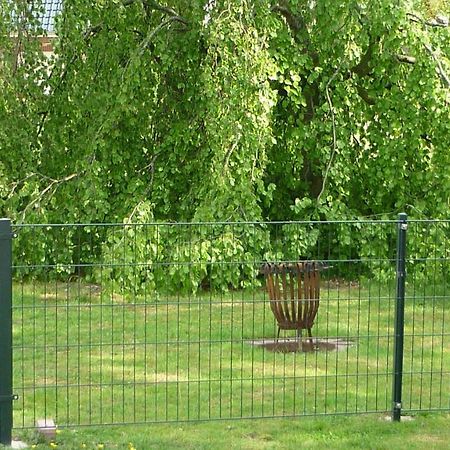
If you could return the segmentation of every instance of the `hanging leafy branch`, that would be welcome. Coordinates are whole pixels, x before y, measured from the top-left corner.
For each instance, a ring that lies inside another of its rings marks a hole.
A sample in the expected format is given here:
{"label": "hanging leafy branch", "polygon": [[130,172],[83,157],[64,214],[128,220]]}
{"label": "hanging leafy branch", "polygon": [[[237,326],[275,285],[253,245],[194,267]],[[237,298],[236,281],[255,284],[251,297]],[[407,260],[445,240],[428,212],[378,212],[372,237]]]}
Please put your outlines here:
{"label": "hanging leafy branch", "polygon": [[[54,57],[46,62],[34,37],[40,34],[38,23],[14,20],[13,8],[26,8],[25,2],[0,0],[0,92],[0,205],[3,215],[30,222],[88,222],[226,220],[338,219],[360,217],[384,217],[405,207],[427,216],[447,216],[450,195],[449,144],[450,30],[446,2],[401,1],[395,9],[388,0],[373,2],[366,0],[307,2],[303,0],[197,0],[108,0],[100,2],[81,0],[68,1],[58,21]],[[250,244],[250,235],[235,241],[219,231],[213,240],[216,251],[221,239],[236,252]],[[367,250],[371,239],[360,240],[349,251],[362,253]],[[19,60],[17,54],[18,27],[22,29]],[[292,248],[306,248],[304,235]],[[267,249],[259,242],[252,251],[263,253]],[[208,253],[199,244],[198,255]]]}

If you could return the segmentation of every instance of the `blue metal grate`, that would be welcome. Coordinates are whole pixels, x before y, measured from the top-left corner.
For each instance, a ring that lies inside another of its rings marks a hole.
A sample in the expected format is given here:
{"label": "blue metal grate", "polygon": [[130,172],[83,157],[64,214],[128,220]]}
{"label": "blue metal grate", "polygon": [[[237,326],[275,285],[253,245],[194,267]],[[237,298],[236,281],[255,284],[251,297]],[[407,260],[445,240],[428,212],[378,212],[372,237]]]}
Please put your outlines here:
{"label": "blue metal grate", "polygon": [[42,4],[43,8],[43,13],[39,18],[42,24],[42,28],[48,33],[55,33],[55,17],[61,12],[62,6],[62,0],[43,0]]}

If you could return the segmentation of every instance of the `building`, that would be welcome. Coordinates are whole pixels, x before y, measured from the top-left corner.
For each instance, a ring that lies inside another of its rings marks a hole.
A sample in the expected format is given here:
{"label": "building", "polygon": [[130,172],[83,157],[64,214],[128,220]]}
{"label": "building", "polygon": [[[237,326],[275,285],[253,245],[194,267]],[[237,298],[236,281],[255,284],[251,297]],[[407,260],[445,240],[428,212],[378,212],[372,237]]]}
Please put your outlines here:
{"label": "building", "polygon": [[44,31],[44,35],[39,37],[42,45],[42,49],[46,55],[50,56],[53,52],[53,43],[56,37],[55,28],[55,19],[57,15],[61,12],[62,6],[62,0],[42,0],[42,6],[43,10],[39,17],[42,27]]}

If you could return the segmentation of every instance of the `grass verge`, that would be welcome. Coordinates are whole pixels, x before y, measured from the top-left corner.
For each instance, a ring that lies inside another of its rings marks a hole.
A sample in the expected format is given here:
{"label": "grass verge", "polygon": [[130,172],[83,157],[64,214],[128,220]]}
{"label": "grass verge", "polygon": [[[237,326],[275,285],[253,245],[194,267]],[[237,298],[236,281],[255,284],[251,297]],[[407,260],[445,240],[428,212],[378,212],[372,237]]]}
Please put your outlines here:
{"label": "grass verge", "polygon": [[54,442],[45,442],[36,435],[29,432],[22,432],[19,437],[25,440],[31,448],[44,449],[48,448],[101,450],[116,449],[140,450],[211,449],[311,449],[393,449],[448,449],[450,440],[450,414],[420,414],[411,420],[394,423],[385,420],[384,416],[376,415],[315,417],[288,419],[224,421],[184,424],[106,427],[98,428],[63,429],[58,433]]}

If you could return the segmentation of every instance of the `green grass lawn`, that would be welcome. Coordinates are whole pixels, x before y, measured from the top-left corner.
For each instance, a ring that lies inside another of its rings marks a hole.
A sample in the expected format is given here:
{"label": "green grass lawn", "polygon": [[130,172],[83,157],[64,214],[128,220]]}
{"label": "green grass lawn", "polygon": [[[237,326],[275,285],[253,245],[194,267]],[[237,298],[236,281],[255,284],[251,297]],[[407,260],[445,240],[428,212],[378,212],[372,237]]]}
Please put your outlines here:
{"label": "green grass lawn", "polygon": [[[253,339],[272,338],[277,334],[274,320],[263,289],[181,297],[137,298],[133,303],[125,301],[123,297],[80,282],[56,283],[19,283],[14,287],[14,391],[21,397],[14,405],[14,423],[17,428],[33,427],[38,418],[51,417],[61,426],[162,422],[182,422],[195,420],[279,417],[360,412],[383,412],[391,410],[394,296],[392,287],[364,287],[348,283],[322,283],[321,304],[313,333],[321,339],[337,337],[351,341],[351,345],[344,350],[301,353],[274,353],[250,344]],[[446,297],[417,295],[407,299],[405,318],[405,341],[403,407],[405,411],[450,410],[450,336],[444,327],[449,318],[449,304]]]}
{"label": "green grass lawn", "polygon": [[[138,450],[213,449],[325,449],[397,449],[420,450],[425,449],[448,450],[450,440],[450,414],[417,415],[413,420],[394,423],[386,421],[383,415],[375,415],[341,416],[287,419],[223,421],[184,424],[159,424],[155,425],[70,429],[61,430],[54,441],[59,449],[134,449]],[[45,442],[34,433],[21,432],[18,436],[37,449],[57,448],[53,443]]]}

